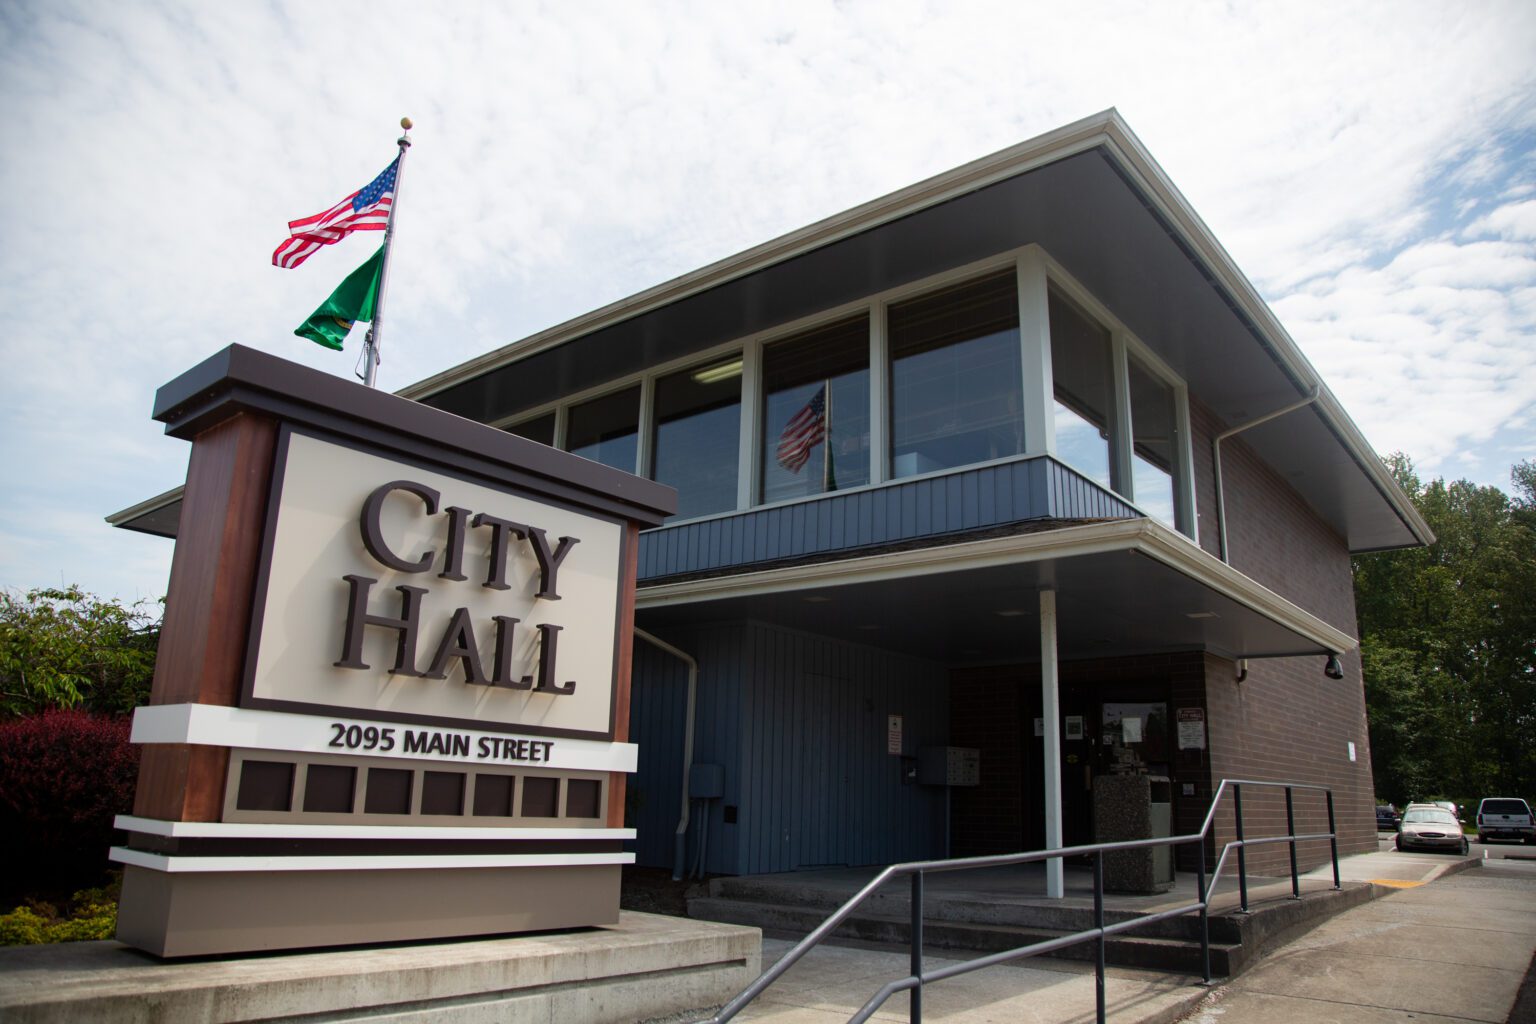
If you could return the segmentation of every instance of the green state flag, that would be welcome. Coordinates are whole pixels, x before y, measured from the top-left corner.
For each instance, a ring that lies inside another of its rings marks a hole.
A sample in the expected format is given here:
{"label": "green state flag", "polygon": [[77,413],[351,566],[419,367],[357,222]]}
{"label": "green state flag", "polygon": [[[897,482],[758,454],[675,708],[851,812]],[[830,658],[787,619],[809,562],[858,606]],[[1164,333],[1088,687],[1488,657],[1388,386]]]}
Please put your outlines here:
{"label": "green state flag", "polygon": [[384,250],[381,245],[381,249],[362,265],[345,278],[330,296],[294,333],[329,348],[342,351],[344,341],[355,321],[372,321],[379,287]]}

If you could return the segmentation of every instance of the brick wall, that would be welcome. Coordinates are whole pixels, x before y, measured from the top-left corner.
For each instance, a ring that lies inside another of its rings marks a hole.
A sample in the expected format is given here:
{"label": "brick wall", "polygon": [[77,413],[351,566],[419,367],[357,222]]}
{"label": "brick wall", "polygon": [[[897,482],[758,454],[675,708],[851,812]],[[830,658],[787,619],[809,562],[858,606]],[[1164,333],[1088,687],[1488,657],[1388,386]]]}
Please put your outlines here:
{"label": "brick wall", "polygon": [[[1247,679],[1237,684],[1231,664],[1208,658],[1207,684],[1213,777],[1288,780],[1330,785],[1334,790],[1341,853],[1375,850],[1374,800],[1360,658],[1356,650],[1342,654],[1343,680],[1326,679],[1321,656],[1249,661]],[[1314,514],[1294,489],[1258,457],[1238,436],[1222,442],[1222,462],[1230,565],[1353,637],[1356,623],[1349,555],[1345,542]],[[1204,408],[1192,402],[1196,486],[1202,547],[1215,555],[1219,547],[1210,438],[1225,426]],[[1284,829],[1284,798],[1244,793],[1244,812],[1249,836]],[[1251,851],[1250,869],[1277,870],[1289,866],[1284,846]],[[1327,857],[1326,842],[1302,853],[1303,864],[1316,864]],[[1312,798],[1317,805],[1308,821],[1322,821],[1321,798]],[[1298,828],[1318,832],[1301,821],[1303,798],[1298,796]],[[1223,814],[1222,836],[1230,837],[1230,815]],[[1356,761],[1348,759],[1348,743],[1355,743]]]}
{"label": "brick wall", "polygon": [[[1063,710],[1071,715],[1111,694],[1145,693],[1144,700],[1168,700],[1171,713],[1182,707],[1205,707],[1209,749],[1174,752],[1175,831],[1186,833],[1198,830],[1220,778],[1293,781],[1332,787],[1342,853],[1375,850],[1374,803],[1359,652],[1342,654],[1343,680],[1326,679],[1321,656],[1250,661],[1241,684],[1234,663],[1200,652],[1064,662],[1061,667]],[[1040,765],[1031,726],[1040,705],[1037,665],[957,669],[951,676],[951,743],[982,749],[982,786],[953,793],[952,848],[956,855],[1006,852],[1040,846]],[[1238,436],[1223,443],[1223,471],[1230,564],[1259,583],[1353,636],[1357,628],[1347,545]],[[1195,481],[1202,548],[1215,555],[1219,548],[1210,438],[1225,426],[1200,404],[1192,403]],[[1244,793],[1244,824],[1248,837],[1279,834],[1285,827],[1284,795],[1251,789]],[[1326,809],[1320,793],[1296,791],[1296,828],[1309,832],[1326,830]],[[1277,845],[1249,850],[1250,871],[1284,873],[1289,867],[1286,847]],[[1230,797],[1218,810],[1214,851],[1236,835]],[[1325,842],[1303,846],[1298,855],[1303,869],[1326,861]],[[1076,779],[1063,775],[1069,802]],[[1185,851],[1180,866],[1192,868],[1192,852]],[[1193,796],[1182,795],[1183,783],[1194,785]]]}

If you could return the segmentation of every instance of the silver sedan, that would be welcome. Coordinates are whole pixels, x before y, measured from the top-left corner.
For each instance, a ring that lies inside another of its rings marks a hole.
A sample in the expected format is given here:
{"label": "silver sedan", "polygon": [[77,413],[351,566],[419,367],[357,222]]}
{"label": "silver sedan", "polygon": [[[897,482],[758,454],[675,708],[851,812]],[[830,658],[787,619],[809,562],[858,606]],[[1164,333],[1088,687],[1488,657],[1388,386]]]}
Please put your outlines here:
{"label": "silver sedan", "polygon": [[1433,851],[1466,854],[1469,848],[1468,842],[1456,817],[1447,811],[1436,807],[1416,808],[1405,811],[1396,840],[1396,846],[1399,851],[1419,849]]}

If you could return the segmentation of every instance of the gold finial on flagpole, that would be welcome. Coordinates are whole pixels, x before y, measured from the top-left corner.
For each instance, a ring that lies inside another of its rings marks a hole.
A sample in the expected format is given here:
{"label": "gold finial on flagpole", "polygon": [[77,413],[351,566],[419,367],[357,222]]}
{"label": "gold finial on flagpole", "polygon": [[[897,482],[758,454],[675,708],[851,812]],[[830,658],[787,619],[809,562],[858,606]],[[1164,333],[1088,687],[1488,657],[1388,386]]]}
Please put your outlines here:
{"label": "gold finial on flagpole", "polygon": [[400,122],[401,128],[408,131],[414,126],[410,117],[402,117]]}

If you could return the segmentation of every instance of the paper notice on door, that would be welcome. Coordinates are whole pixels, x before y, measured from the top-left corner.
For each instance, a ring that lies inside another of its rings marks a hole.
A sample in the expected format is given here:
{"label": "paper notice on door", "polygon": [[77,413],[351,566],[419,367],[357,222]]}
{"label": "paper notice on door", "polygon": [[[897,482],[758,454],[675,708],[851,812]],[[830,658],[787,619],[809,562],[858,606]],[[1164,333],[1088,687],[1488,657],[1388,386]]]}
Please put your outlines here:
{"label": "paper notice on door", "polygon": [[1177,712],[1177,740],[1179,749],[1206,749],[1206,743],[1204,708],[1179,708]]}
{"label": "paper notice on door", "polygon": [[1141,717],[1136,716],[1128,716],[1121,719],[1122,743],[1127,744],[1138,743],[1142,742],[1143,733]]}

